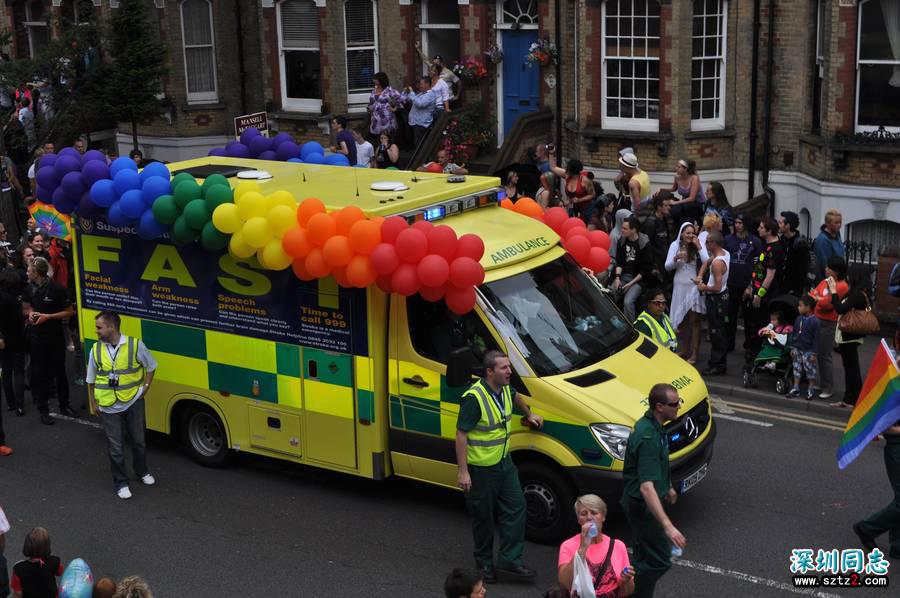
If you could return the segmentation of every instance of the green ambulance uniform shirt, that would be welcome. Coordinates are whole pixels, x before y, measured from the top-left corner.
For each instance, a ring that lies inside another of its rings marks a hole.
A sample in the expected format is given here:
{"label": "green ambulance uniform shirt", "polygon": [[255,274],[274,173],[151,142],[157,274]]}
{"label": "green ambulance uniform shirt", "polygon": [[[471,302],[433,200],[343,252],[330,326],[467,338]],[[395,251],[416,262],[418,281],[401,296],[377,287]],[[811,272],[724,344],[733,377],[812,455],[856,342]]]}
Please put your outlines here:
{"label": "green ambulance uniform shirt", "polygon": [[628,440],[623,470],[624,488],[625,496],[641,499],[640,486],[644,481],[652,481],[659,497],[663,498],[671,487],[668,444],[664,429],[657,421],[649,409],[636,423],[633,431]]}

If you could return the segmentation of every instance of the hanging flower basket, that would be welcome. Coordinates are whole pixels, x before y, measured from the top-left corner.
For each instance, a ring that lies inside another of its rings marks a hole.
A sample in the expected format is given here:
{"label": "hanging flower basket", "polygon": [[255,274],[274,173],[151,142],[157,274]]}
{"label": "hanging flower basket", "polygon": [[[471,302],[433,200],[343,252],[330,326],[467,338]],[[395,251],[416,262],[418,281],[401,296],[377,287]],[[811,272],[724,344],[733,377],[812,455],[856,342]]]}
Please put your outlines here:
{"label": "hanging flower basket", "polygon": [[489,62],[494,65],[498,65],[502,62],[504,55],[502,50],[496,45],[492,45],[484,54]]}
{"label": "hanging flower basket", "polygon": [[558,65],[559,55],[556,45],[547,39],[540,39],[530,45],[529,52],[524,56],[529,68],[537,64],[542,67],[547,66],[552,63]]}
{"label": "hanging flower basket", "polygon": [[468,57],[463,61],[455,64],[452,70],[458,77],[470,81],[479,81],[488,78],[488,72],[483,62],[474,57]]}

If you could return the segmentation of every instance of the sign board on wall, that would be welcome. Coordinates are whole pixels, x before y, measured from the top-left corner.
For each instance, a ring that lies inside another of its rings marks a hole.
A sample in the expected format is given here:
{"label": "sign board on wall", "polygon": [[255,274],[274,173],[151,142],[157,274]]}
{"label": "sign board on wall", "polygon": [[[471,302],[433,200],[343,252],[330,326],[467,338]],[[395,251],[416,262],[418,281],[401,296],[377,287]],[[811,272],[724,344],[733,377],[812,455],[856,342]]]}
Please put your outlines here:
{"label": "sign board on wall", "polygon": [[266,112],[259,112],[240,116],[234,118],[235,135],[237,139],[244,130],[251,128],[257,128],[263,135],[268,137],[269,128],[267,114]]}

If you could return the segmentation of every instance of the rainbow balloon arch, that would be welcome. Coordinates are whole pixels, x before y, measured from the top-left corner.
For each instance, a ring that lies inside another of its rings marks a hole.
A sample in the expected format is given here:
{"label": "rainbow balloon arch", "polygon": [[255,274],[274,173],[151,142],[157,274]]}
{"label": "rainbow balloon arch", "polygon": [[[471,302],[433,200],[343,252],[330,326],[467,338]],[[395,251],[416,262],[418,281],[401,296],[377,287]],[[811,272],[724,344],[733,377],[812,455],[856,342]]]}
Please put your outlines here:
{"label": "rainbow balloon arch", "polygon": [[[451,227],[420,220],[411,225],[402,217],[368,217],[356,205],[329,212],[319,198],[296,199],[288,190],[275,190],[265,195],[258,182],[245,179],[232,188],[227,178],[216,173],[200,182],[186,172],[173,177],[165,165],[153,162],[140,171],[133,160],[120,157],[107,166],[104,154],[93,150],[81,155],[73,147],[41,157],[36,174],[38,199],[65,214],[75,213],[90,218],[102,216],[114,227],[135,226],[138,235],[147,241],[167,236],[178,246],[198,242],[208,252],[228,251],[235,259],[255,259],[266,269],[277,271],[289,269],[304,282],[332,276],[341,287],[362,289],[376,284],[383,292],[409,296],[417,293],[430,302],[443,300],[452,312],[462,315],[472,310],[477,302],[475,288],[484,281],[485,271],[480,262],[486,248],[482,239],[470,233],[458,237]],[[531,198],[523,198],[515,203],[503,199],[500,206],[544,223],[560,236],[564,247],[581,266],[596,272],[606,270],[610,264],[608,235],[601,231],[589,231],[580,218],[572,217],[560,206],[544,210]],[[239,144],[261,159],[270,150],[287,161],[298,161],[306,148],[306,163],[321,164],[319,154],[310,143],[299,146],[288,136],[278,144],[257,134]]]}

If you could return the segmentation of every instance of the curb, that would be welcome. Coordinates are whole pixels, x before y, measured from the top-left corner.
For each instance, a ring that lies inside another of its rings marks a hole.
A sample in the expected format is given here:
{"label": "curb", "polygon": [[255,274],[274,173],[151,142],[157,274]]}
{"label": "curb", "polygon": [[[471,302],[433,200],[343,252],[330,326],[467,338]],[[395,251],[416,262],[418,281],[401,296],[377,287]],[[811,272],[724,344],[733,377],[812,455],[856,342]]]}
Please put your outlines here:
{"label": "curb", "polygon": [[837,399],[832,398],[827,400],[816,399],[809,401],[803,398],[788,398],[773,392],[733,385],[711,382],[705,382],[711,395],[716,395],[723,398],[730,398],[743,399],[766,404],[777,407],[788,408],[800,412],[810,412],[820,415],[827,415],[830,419],[841,420],[847,419],[852,411],[834,408],[827,403]]}

